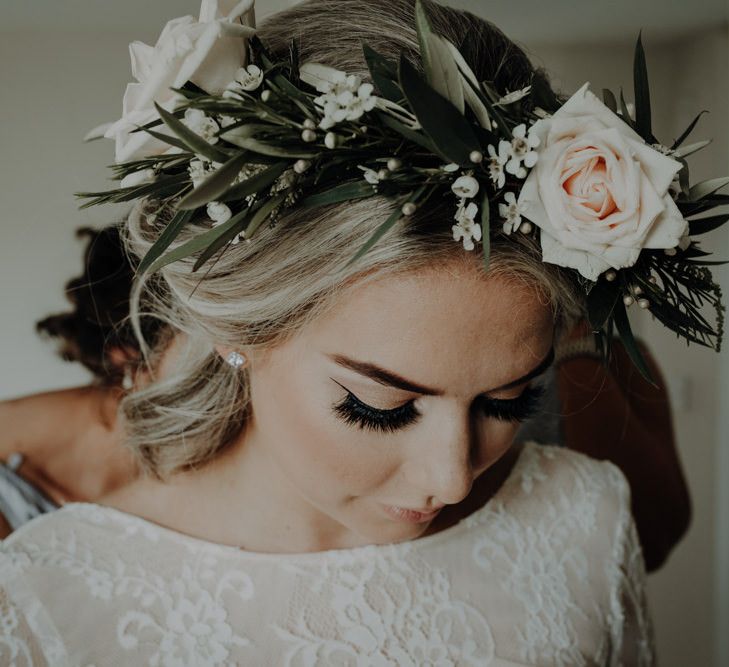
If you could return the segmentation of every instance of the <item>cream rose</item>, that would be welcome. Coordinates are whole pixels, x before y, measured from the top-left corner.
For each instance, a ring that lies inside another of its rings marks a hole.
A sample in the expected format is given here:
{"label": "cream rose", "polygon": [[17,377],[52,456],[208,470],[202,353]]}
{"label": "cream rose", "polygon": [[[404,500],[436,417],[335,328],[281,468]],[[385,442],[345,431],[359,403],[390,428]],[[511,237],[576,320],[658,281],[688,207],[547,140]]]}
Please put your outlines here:
{"label": "cream rose", "polygon": [[171,111],[180,97],[169,88],[180,88],[189,80],[210,94],[220,94],[235,77],[237,71],[247,64],[247,39],[255,33],[251,25],[254,0],[202,0],[198,22],[190,15],[168,21],[154,47],[137,41],[130,44],[133,77],[138,82],[128,84],[123,100],[123,116],[106,129],[104,136],[116,140],[116,162],[122,162],[149,155],[159,154],[169,149],[169,145],[144,132],[130,133],[135,127],[149,122],[158,117],[154,107],[154,102]]}
{"label": "cream rose", "polygon": [[642,248],[663,249],[676,247],[688,226],[670,195],[669,187],[681,163],[648,146],[639,135],[589,91],[587,82],[551,117],[538,120],[532,128],[540,139],[537,163],[528,176],[519,194],[518,204],[524,216],[541,228],[541,241],[544,261],[576,269],[585,277],[594,281],[610,267],[617,269],[633,266]]}

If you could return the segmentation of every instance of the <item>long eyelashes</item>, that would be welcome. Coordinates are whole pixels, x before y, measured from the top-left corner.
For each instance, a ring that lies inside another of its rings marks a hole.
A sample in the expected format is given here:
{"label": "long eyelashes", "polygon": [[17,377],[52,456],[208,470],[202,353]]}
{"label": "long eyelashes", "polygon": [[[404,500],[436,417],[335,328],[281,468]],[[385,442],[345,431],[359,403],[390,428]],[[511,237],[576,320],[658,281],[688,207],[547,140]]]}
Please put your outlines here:
{"label": "long eyelashes", "polygon": [[391,432],[406,427],[415,421],[420,416],[420,412],[415,408],[412,400],[396,408],[385,410],[374,408],[363,402],[349,391],[345,399],[333,406],[335,413],[346,423],[365,429],[386,432]]}
{"label": "long eyelashes", "polygon": [[[385,410],[372,407],[362,401],[349,391],[342,387],[348,393],[343,400],[333,406],[334,413],[346,423],[362,429],[384,432],[393,432],[406,427],[415,422],[421,414],[414,405],[414,400],[392,409]],[[512,399],[481,398],[476,405],[482,417],[495,418],[502,421],[521,422],[531,417],[538,411],[544,392],[543,386],[533,385],[526,388],[519,397]]]}

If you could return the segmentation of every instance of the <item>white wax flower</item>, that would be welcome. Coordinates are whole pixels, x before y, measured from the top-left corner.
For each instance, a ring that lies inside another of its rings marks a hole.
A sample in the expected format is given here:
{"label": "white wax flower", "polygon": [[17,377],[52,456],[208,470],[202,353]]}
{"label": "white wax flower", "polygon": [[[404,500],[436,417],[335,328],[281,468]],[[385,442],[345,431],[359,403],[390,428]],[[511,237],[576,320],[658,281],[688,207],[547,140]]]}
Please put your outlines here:
{"label": "white wax flower", "polygon": [[531,168],[537,163],[538,155],[534,149],[539,146],[540,140],[539,136],[530,129],[527,135],[526,125],[522,123],[514,128],[512,132],[513,137],[510,143],[503,140],[500,143],[500,150],[506,150],[508,154],[509,158],[505,166],[505,171],[520,178],[525,178],[527,174],[526,168]]}
{"label": "white wax flower", "polygon": [[219,140],[218,133],[220,128],[217,122],[212,118],[208,116],[200,109],[187,109],[185,112],[183,122],[188,128],[200,136],[206,141],[211,144],[216,144]]}
{"label": "white wax flower", "polygon": [[482,230],[480,225],[474,221],[478,211],[478,206],[472,202],[466,205],[464,200],[462,200],[454,216],[458,223],[452,226],[453,238],[456,241],[462,240],[464,249],[471,252],[475,248],[474,241],[479,241],[482,237]]}
{"label": "white wax flower", "polygon": [[489,156],[488,168],[490,180],[500,189],[505,185],[505,176],[504,167],[509,159],[509,143],[502,140],[499,145],[499,152],[497,152],[493,145],[488,145],[487,149]]}
{"label": "white wax flower", "polygon": [[228,221],[232,216],[231,209],[224,203],[216,201],[208,202],[206,209],[208,215],[212,221],[214,226],[220,225]]}
{"label": "white wax flower", "polygon": [[525,212],[526,208],[524,202],[518,203],[514,192],[509,191],[504,196],[505,204],[499,203],[499,215],[505,219],[502,228],[505,233],[509,234],[513,231],[516,231],[521,223],[522,216]]}
{"label": "white wax flower", "polygon": [[540,137],[539,159],[520,190],[518,202],[524,206],[524,216],[541,228],[541,243],[544,261],[576,269],[585,277],[594,281],[606,270],[630,267],[636,263],[642,248],[661,249],[675,248],[688,227],[671,196],[669,188],[682,163],[648,146],[638,134],[589,91],[587,82],[552,117],[538,120],[531,129]]}
{"label": "white wax flower", "polygon": [[461,198],[473,198],[479,192],[479,183],[472,175],[463,175],[456,179],[452,185],[451,188],[454,194]]}

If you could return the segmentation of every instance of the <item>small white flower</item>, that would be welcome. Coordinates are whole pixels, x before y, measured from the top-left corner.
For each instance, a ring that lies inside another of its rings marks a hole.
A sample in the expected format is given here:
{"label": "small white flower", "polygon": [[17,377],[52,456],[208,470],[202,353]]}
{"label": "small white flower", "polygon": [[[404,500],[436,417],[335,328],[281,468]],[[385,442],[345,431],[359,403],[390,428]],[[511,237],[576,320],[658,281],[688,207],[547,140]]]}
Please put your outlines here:
{"label": "small white flower", "polygon": [[219,139],[217,135],[220,128],[218,124],[214,119],[207,116],[202,110],[189,108],[185,112],[183,122],[189,129],[197,134],[206,141],[211,144],[217,143]]}
{"label": "small white flower", "polygon": [[478,211],[478,206],[472,202],[466,205],[464,199],[462,199],[454,217],[458,223],[452,226],[453,238],[456,241],[462,241],[465,250],[471,251],[475,248],[474,241],[480,241],[482,237],[482,230],[480,225],[474,221]]}
{"label": "small white flower", "polygon": [[360,118],[365,112],[370,111],[376,106],[378,98],[372,95],[374,89],[371,83],[362,83],[360,77],[353,75],[347,75],[343,72],[336,72],[333,76],[331,81],[322,81],[317,86],[317,90],[324,93],[314,100],[323,110],[324,116],[319,124],[320,128],[326,130],[346,120],[352,121]]}
{"label": "small white flower", "polygon": [[503,224],[503,231],[507,234],[517,230],[521,223],[522,215],[526,213],[528,206],[526,202],[517,203],[515,193],[510,191],[505,194],[504,199],[507,204],[499,204],[499,215],[506,220]]}
{"label": "small white flower", "polygon": [[505,166],[505,171],[520,178],[525,178],[527,174],[525,167],[531,168],[536,164],[538,156],[536,151],[532,150],[539,145],[540,140],[536,133],[530,130],[527,135],[526,125],[523,123],[514,128],[512,142],[508,145],[509,155],[509,160]]}
{"label": "small white flower", "polygon": [[155,177],[155,173],[153,169],[149,168],[127,174],[120,182],[119,187],[124,188],[140,185],[154,181]]}
{"label": "small white flower", "polygon": [[223,94],[223,98],[236,98],[240,92],[250,92],[256,90],[261,84],[263,80],[263,72],[257,65],[249,65],[246,67],[242,67],[237,70],[234,81],[228,84]]}
{"label": "small white flower", "polygon": [[451,188],[454,194],[461,198],[472,198],[479,192],[479,183],[472,175],[465,175],[460,177],[452,184]]}
{"label": "small white flower", "polygon": [[189,174],[194,187],[197,188],[205,179],[209,172],[206,170],[205,162],[195,159],[190,161],[188,168]]}
{"label": "small white flower", "polygon": [[226,222],[232,217],[232,212],[228,206],[221,202],[213,201],[208,203],[206,209],[208,215],[213,222],[213,226],[217,226]]}
{"label": "small white flower", "polygon": [[502,188],[505,183],[505,179],[504,166],[509,159],[508,152],[510,145],[507,141],[501,140],[499,144],[499,152],[497,153],[493,145],[488,145],[489,161],[488,165],[489,175],[492,181],[498,188]]}
{"label": "small white flower", "polygon": [[226,115],[221,115],[219,118],[219,123],[222,128],[228,127],[238,122],[238,119],[232,116]]}
{"label": "small white flower", "polygon": [[373,185],[376,185],[381,181],[378,171],[372,169],[358,164],[358,168],[363,171],[363,176],[367,182]]}
{"label": "small white flower", "polygon": [[508,93],[500,98],[495,104],[503,106],[516,102],[530,94],[531,86],[524,87],[525,88]]}
{"label": "small white flower", "polygon": [[663,154],[669,156],[673,155],[676,151],[662,144],[658,143],[652,143],[651,147]]}

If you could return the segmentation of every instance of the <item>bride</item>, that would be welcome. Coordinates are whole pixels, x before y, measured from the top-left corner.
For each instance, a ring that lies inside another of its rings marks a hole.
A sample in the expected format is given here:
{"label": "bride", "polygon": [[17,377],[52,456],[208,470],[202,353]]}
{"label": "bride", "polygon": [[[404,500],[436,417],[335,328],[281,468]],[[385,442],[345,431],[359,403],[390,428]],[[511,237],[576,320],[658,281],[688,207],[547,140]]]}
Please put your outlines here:
{"label": "bride", "polygon": [[[232,5],[204,0],[199,23],[187,17],[169,23],[155,48],[132,44],[135,77],[125,99],[125,118],[105,131],[117,141],[117,163],[129,163],[119,195],[138,200],[127,221],[126,240],[132,254],[145,258],[135,292],[135,317],[153,315],[183,334],[173,367],[164,377],[132,393],[121,403],[129,446],[147,475],[96,503],[72,503],[19,529],[0,548],[0,656],[17,665],[425,665],[653,665],[642,556],[631,516],[629,486],[617,468],[565,449],[512,442],[519,424],[539,408],[540,377],[550,365],[559,335],[585,308],[585,278],[609,288],[632,264],[590,254],[583,266],[548,260],[543,231],[541,247],[520,200],[491,231],[475,223],[478,183],[501,187],[524,179],[539,142],[515,129],[512,143],[485,156],[471,146],[469,168],[453,158],[454,145],[438,144],[439,128],[395,102],[381,102],[395,75],[388,65],[402,52],[432,74],[437,55],[504,95],[531,88],[555,102],[544,72],[534,70],[524,53],[491,24],[462,11],[404,0],[311,0],[267,19],[250,42],[258,64],[247,64],[245,42],[254,32],[250,1]],[[677,208],[667,191],[678,161],[645,146],[665,210]],[[306,186],[349,179],[349,165],[332,159],[350,147],[361,183],[346,187],[360,196],[335,197],[321,186],[307,201]],[[656,219],[648,248],[675,248],[687,225],[675,217]],[[461,99],[476,119],[501,113],[463,85]],[[286,118],[314,108],[320,116],[297,127],[298,148],[285,138]],[[449,182],[446,193],[424,198],[406,181],[416,173],[429,184]],[[259,118],[281,122],[276,132],[245,134],[252,103]],[[401,63],[399,75],[406,93],[425,83]],[[386,128],[402,133],[379,163],[370,159],[388,137]],[[161,115],[169,131],[129,132]],[[181,99],[171,86],[195,102],[183,115],[170,113]],[[394,217],[391,199],[405,182],[408,196]],[[368,66],[377,73],[377,90],[338,71],[368,79]],[[215,82],[229,58],[236,65],[221,89]],[[620,315],[628,299],[614,306],[617,330],[627,337]],[[262,183],[284,156],[289,168]],[[500,130],[481,124],[475,136],[483,139]],[[432,138],[438,155],[423,153]]]}

